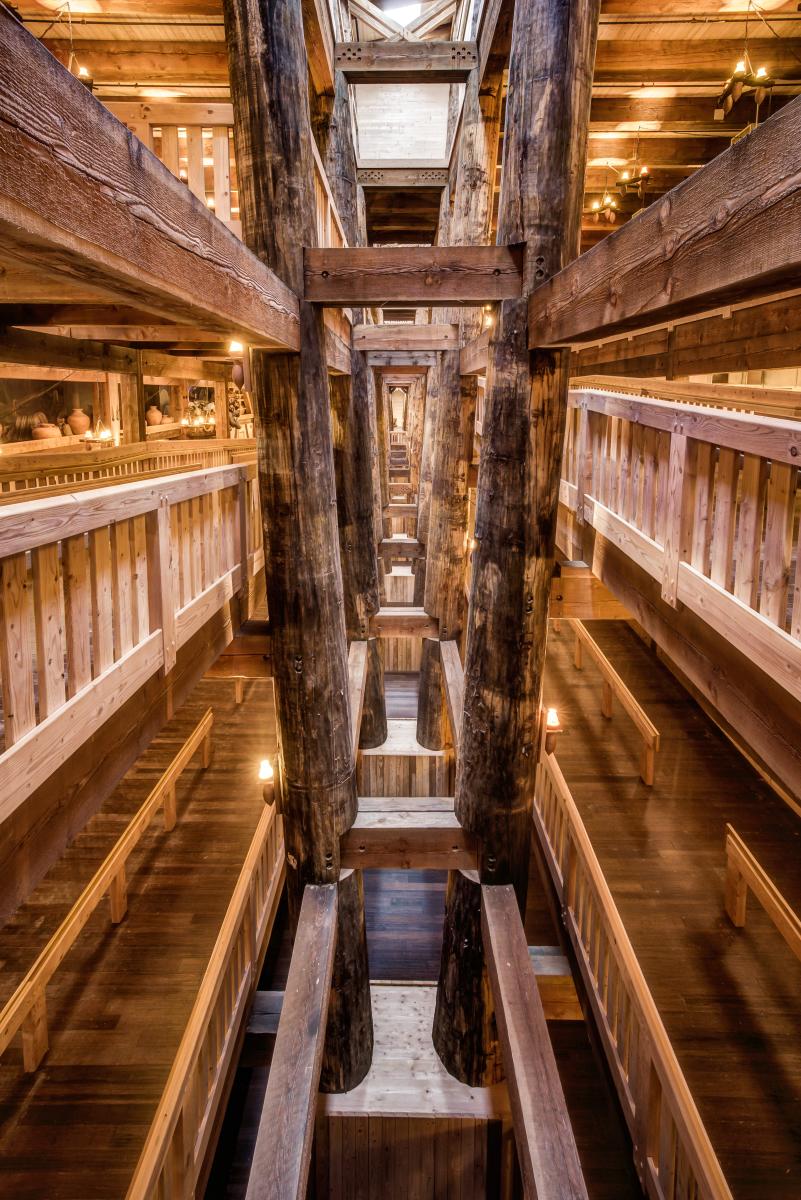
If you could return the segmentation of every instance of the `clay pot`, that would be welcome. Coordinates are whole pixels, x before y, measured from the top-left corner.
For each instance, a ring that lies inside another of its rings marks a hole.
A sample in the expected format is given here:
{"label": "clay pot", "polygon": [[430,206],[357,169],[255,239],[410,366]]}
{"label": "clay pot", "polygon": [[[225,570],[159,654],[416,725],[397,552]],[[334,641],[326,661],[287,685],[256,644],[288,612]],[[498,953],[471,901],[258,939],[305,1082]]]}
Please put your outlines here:
{"label": "clay pot", "polygon": [[146,423],[148,426],[152,426],[161,424],[163,420],[163,415],[161,409],[156,406],[151,406],[146,410],[145,417]]}
{"label": "clay pot", "polygon": [[75,407],[69,414],[66,419],[66,423],[72,435],[81,436],[85,434],[89,427],[91,422],[90,416],[80,407]]}
{"label": "clay pot", "polygon": [[235,385],[241,389],[244,383],[244,373],[243,364],[238,361],[233,363],[232,370],[232,378]]}
{"label": "clay pot", "polygon": [[33,428],[31,435],[33,440],[41,440],[61,437],[61,432],[58,426],[54,424],[46,423],[37,426]]}

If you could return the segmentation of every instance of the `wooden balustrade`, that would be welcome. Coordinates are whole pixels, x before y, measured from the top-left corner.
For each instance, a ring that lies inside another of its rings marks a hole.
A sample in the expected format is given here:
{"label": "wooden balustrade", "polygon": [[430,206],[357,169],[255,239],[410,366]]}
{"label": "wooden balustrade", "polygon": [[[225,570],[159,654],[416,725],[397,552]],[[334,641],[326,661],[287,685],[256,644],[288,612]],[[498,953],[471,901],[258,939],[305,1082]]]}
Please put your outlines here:
{"label": "wooden balustrade", "polygon": [[280,818],[272,805],[263,810],[202,980],[195,1003],[127,1193],[127,1200],[147,1200],[163,1196],[184,1197],[193,1196],[225,1097],[239,1037],[257,983],[282,890],[284,878],[284,852]]}
{"label": "wooden balustrade", "polygon": [[796,422],[588,389],[572,390],[560,501],[574,521],[573,538],[586,522],[660,583],[663,599],[672,606],[682,603],[755,662],[796,699],[801,699],[801,574],[797,571],[798,545],[794,540],[799,502],[798,460],[801,455],[801,426]]}
{"label": "wooden balustrade", "polygon": [[582,669],[584,649],[590,655],[602,677],[602,690],[601,713],[608,720],[613,716],[613,701],[617,699],[640,733],[643,744],[640,766],[641,778],[646,785],[654,786],[655,756],[659,748],[660,735],[657,729],[592,637],[584,623],[579,620],[570,620],[570,625],[575,636],[574,665],[577,669]]}
{"label": "wooden balustrade", "polygon": [[538,763],[533,820],[563,911],[564,922],[572,942],[634,1146],[635,1160],[643,1187],[653,1200],[731,1200],[731,1194],[656,1007],[577,808],[554,755],[543,755]]}
{"label": "wooden balustrade", "polygon": [[5,819],[154,674],[171,670],[178,650],[237,592],[246,611],[250,581],[264,565],[254,466],[243,463],[7,505],[0,526],[0,674],[4,745],[0,760],[0,819]]}
{"label": "wooden balustrade", "polygon": [[202,768],[208,768],[211,760],[212,709],[208,709],[93,876],[0,1013],[0,1055],[4,1052],[17,1033],[22,1032],[23,1060],[25,1070],[30,1073],[37,1069],[48,1048],[46,987],[104,896],[108,893],[111,922],[118,925],[127,912],[127,862],[158,810],[163,809],[165,831],[171,831],[177,822],[176,783],[196,752],[200,750]]}
{"label": "wooden balustrade", "polygon": [[726,825],[726,866],[725,903],[727,914],[735,926],[743,928],[746,922],[747,899],[749,888],[759,903],[797,958],[801,960],[801,919],[794,911],[760,864],[731,825]]}
{"label": "wooden balustrade", "polygon": [[16,445],[5,445],[4,450],[8,453],[0,457],[0,505],[17,502],[21,499],[54,495],[106,486],[110,483],[142,478],[152,475],[168,475],[193,468],[207,469],[235,462],[255,462],[256,448],[254,439],[169,440],[114,446],[93,446],[89,450],[81,439],[64,439],[62,443],[43,452],[33,442],[18,454]]}

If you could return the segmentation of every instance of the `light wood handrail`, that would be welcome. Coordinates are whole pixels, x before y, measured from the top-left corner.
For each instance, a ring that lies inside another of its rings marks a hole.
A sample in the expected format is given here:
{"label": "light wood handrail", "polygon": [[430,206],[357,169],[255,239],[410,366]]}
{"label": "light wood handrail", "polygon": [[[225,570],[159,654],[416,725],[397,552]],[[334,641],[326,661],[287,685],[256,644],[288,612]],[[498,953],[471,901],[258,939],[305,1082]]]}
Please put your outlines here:
{"label": "light wood handrail", "polygon": [[351,743],[354,762],[358,751],[362,714],[366,690],[368,663],[368,641],[355,640],[349,645],[348,660],[349,704],[351,727]]}
{"label": "light wood handrail", "polygon": [[650,1197],[674,1196],[676,1200],[732,1200],[729,1189],[575,803],[554,755],[543,755],[538,766],[533,813],[535,827],[563,909],[564,920],[576,954],[635,1148],[635,1159],[642,1184]]}
{"label": "light wood handrail", "polygon": [[163,806],[166,831],[174,828],[176,821],[175,785],[197,749],[201,749],[203,769],[210,765],[213,711],[208,709],[93,876],[0,1013],[0,1055],[4,1052],[17,1032],[23,1029],[23,1054],[25,1071],[36,1071],[48,1047],[45,993],[47,985],[105,894],[109,893],[112,923],[120,923],[127,910],[126,863],[159,808]]}
{"label": "light wood handrail", "polygon": [[464,706],[464,670],[459,654],[458,643],[454,640],[444,640],[440,644],[445,697],[454,749],[458,755],[460,747],[462,715]]}
{"label": "light wood handrail", "polygon": [[636,727],[643,740],[643,750],[640,767],[641,776],[646,785],[654,786],[655,754],[660,746],[660,735],[656,727],[590,634],[585,624],[577,619],[570,619],[570,624],[575,635],[574,666],[580,670],[582,663],[582,649],[587,649],[603,678],[603,695],[601,709],[603,716],[611,719],[613,698],[617,698],[621,705]]}
{"label": "light wood handrail", "polygon": [[[264,807],[207,965],[194,1005],[136,1167],[126,1200],[148,1200],[160,1194],[159,1181],[167,1172],[179,1183],[174,1195],[192,1195],[211,1137],[212,1129],[241,1025],[255,988],[284,882],[284,861],[281,822],[274,806]],[[201,1080],[197,1077],[204,1047],[219,1017],[222,1037],[215,1036],[216,1062],[211,1086],[205,1069]]]}
{"label": "light wood handrail", "polygon": [[742,927],[746,924],[747,897],[749,888],[796,957],[801,960],[801,920],[775,885],[770,877],[731,825],[726,825],[726,871],[725,904],[727,914],[735,926]]}

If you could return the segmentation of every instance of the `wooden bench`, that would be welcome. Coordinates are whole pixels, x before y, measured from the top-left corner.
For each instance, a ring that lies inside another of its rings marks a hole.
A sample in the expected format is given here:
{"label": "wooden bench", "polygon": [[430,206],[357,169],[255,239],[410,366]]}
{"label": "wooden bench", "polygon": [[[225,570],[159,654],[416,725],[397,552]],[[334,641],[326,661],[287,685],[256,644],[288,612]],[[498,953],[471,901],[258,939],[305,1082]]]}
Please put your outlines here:
{"label": "wooden bench", "polygon": [[580,620],[571,620],[570,624],[575,635],[574,664],[576,669],[582,669],[584,649],[590,654],[603,679],[601,710],[603,716],[610,720],[613,714],[613,700],[617,699],[638,730],[643,740],[643,748],[640,763],[640,775],[646,786],[654,786],[655,755],[659,748],[660,736],[657,729]]}
{"label": "wooden bench", "polygon": [[107,892],[109,897],[111,921],[118,925],[127,912],[126,863],[159,808],[163,808],[165,830],[171,831],[176,823],[176,783],[196,751],[200,748],[202,768],[210,766],[213,711],[208,709],[81,894],[0,1013],[0,1055],[4,1052],[17,1032],[21,1029],[24,1067],[28,1073],[37,1069],[48,1048],[46,989],[48,983]]}
{"label": "wooden bench", "polygon": [[734,925],[741,928],[745,926],[748,893],[749,888],[796,957],[801,960],[801,919],[790,906],[763,868],[731,825],[726,825],[726,868],[725,901],[726,912]]}

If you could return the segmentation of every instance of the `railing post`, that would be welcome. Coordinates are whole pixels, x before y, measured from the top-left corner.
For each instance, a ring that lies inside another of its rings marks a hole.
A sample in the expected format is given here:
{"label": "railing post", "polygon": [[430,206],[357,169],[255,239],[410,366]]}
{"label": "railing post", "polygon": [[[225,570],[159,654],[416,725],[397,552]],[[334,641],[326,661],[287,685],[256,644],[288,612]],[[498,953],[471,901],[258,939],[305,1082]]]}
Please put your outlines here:
{"label": "railing post", "polygon": [[112,923],[117,924],[122,921],[127,911],[128,904],[127,897],[127,887],[126,868],[124,862],[116,875],[112,878],[109,888],[109,894],[110,916]]}
{"label": "railing post", "polygon": [[727,836],[726,850],[727,858],[725,889],[725,905],[726,911],[733,924],[737,927],[743,927],[746,922],[748,887],[745,878],[738,867],[736,851]]}
{"label": "railing post", "polygon": [[37,1069],[48,1048],[47,1012],[45,991],[43,986],[35,997],[21,1028],[22,1036],[23,1064],[26,1072],[31,1073]]}
{"label": "railing post", "polygon": [[165,831],[171,831],[175,827],[177,819],[176,788],[173,784],[166,791],[163,798],[163,807],[164,827]]}
{"label": "railing post", "polygon": [[176,662],[177,650],[177,640],[173,564],[173,551],[168,497],[161,495],[158,508],[146,514],[148,567],[148,586],[151,633],[161,628],[163,658],[161,672],[163,676],[169,674]]}
{"label": "railing post", "polygon": [[586,398],[579,405],[579,426],[576,455],[577,463],[577,471],[576,482],[577,486],[576,521],[579,526],[583,526],[585,522],[585,496],[591,492],[592,488],[593,463],[592,450],[590,443],[590,416],[587,406]]}
{"label": "railing post", "polygon": [[238,529],[239,551],[241,567],[240,616],[242,621],[248,620],[249,614],[250,592],[249,569],[248,528],[248,485],[246,467],[243,472],[238,485]]}
{"label": "railing post", "polygon": [[666,508],[662,586],[661,593],[664,600],[673,607],[677,607],[678,579],[680,561],[690,559],[692,552],[692,525],[694,509],[695,483],[695,451],[687,436],[674,430],[671,435],[668,475],[668,490]]}

